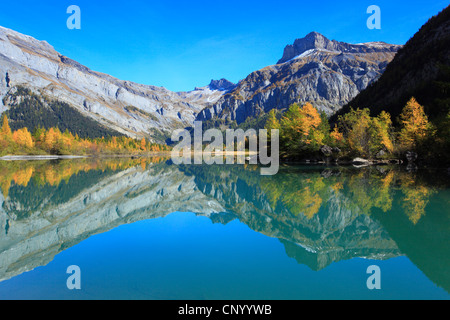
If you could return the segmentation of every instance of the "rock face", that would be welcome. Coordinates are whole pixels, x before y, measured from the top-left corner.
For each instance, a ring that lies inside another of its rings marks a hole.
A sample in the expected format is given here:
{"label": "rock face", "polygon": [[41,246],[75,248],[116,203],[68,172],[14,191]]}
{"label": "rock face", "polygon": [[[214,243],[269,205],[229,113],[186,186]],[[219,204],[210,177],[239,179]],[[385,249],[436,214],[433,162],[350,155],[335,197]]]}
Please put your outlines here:
{"label": "rock face", "polygon": [[198,120],[221,119],[242,123],[249,117],[254,117],[269,111],[274,108],[281,109],[288,108],[292,103],[311,102],[319,109],[331,114],[343,106],[371,83],[378,79],[401,46],[377,42],[357,44],[351,44],[330,40],[318,33],[314,32],[301,39],[297,39],[293,45],[289,45],[285,48],[283,56],[276,64],[251,73],[247,78],[239,82],[236,88],[225,94],[212,106],[203,110],[198,116]]}
{"label": "rock face", "polygon": [[[68,103],[81,113],[110,128],[133,137],[147,134],[154,129],[171,132],[175,128],[181,128],[191,125],[199,111],[217,100],[225,91],[217,89],[197,90],[187,93],[176,93],[161,87],[149,86],[121,80],[105,74],[93,71],[77,62],[56,52],[53,47],[44,41],[40,41],[6,28],[0,27],[0,112],[7,110],[9,106],[3,104],[2,98],[15,86],[24,86],[39,94],[43,94],[53,99]],[[130,112],[137,109],[143,112]],[[222,84],[227,84],[225,79]]]}

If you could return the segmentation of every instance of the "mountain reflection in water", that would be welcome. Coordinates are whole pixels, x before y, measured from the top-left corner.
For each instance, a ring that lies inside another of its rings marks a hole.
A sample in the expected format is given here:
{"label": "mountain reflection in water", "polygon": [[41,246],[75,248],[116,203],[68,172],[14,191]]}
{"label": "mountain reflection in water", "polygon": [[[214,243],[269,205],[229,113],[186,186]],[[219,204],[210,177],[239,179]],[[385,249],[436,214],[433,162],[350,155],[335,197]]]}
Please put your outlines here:
{"label": "mountain reflection in water", "polygon": [[58,253],[83,241],[92,235],[106,232],[121,225],[165,216],[174,212],[189,212],[208,217],[215,223],[226,224],[236,218],[254,231],[279,240],[284,246],[287,255],[314,270],[324,269],[332,263],[359,257],[382,260],[405,255],[434,283],[450,292],[449,266],[449,176],[444,172],[420,171],[409,173],[398,167],[369,167],[365,168],[296,166],[282,166],[276,176],[261,176],[258,167],[250,165],[200,166],[173,166],[167,159],[156,157],[135,159],[124,158],[41,161],[0,162],[0,280],[4,281],[52,261]]}

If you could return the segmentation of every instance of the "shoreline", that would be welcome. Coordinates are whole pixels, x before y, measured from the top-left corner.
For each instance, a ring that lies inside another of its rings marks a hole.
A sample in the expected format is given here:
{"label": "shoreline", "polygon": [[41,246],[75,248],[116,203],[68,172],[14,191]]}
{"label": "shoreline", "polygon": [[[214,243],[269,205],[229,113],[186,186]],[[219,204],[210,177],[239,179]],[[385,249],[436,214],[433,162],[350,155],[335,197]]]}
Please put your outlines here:
{"label": "shoreline", "polygon": [[53,155],[10,155],[1,157],[0,158],[1,161],[18,161],[39,160],[51,160],[68,159],[72,159],[87,158],[88,156],[65,155],[64,156],[54,155]]}
{"label": "shoreline", "polygon": [[[445,168],[450,174],[450,167],[443,165],[429,164],[409,162],[399,159],[379,160],[381,159],[367,159],[359,158],[338,160],[340,159],[320,159],[280,158],[280,165],[312,165],[338,167],[343,167],[350,166],[358,168],[376,166],[402,166],[413,169],[426,168]],[[60,160],[85,159],[126,158],[130,158],[134,159],[150,157],[166,156],[170,157],[170,152],[166,151],[158,152],[142,154],[109,154],[87,155],[8,155],[0,157],[0,161],[43,161]],[[257,154],[246,151],[242,152],[212,152],[217,156],[225,156],[233,154],[234,156],[245,155],[246,157],[246,163]],[[196,153],[192,152],[190,156],[195,157]]]}
{"label": "shoreline", "polygon": [[[0,161],[16,161],[39,160],[62,160],[71,159],[94,158],[138,158],[158,156],[169,156],[171,155],[170,151],[159,151],[161,152],[156,152],[137,154],[107,154],[85,155],[8,155],[0,157]],[[242,152],[238,151],[236,152],[213,152],[212,154],[217,156],[224,155],[222,156],[231,155],[238,155],[253,156],[257,154],[246,151]],[[191,156],[195,156],[197,154],[195,152],[191,152]]]}
{"label": "shoreline", "polygon": [[163,153],[156,153],[154,154],[112,154],[90,155],[9,155],[0,157],[0,161],[22,161],[43,160],[68,160],[72,159],[103,158],[137,158],[142,157],[159,156]]}

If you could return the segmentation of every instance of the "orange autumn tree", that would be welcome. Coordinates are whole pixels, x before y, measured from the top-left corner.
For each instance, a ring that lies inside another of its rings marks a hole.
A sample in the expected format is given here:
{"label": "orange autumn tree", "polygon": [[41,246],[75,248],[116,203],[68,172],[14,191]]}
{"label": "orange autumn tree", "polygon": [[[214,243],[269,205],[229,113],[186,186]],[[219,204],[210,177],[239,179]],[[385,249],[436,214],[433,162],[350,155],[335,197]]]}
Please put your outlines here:
{"label": "orange autumn tree", "polygon": [[142,151],[146,151],[147,150],[146,145],[146,141],[144,137],[141,141],[140,147]]}
{"label": "orange autumn tree", "polygon": [[7,116],[3,115],[2,121],[2,125],[0,129],[0,155],[4,155],[8,154],[13,153],[15,152],[14,148],[13,135],[11,129],[9,125]]}
{"label": "orange autumn tree", "polygon": [[340,147],[343,145],[344,141],[344,137],[342,133],[339,130],[336,124],[333,130],[330,134],[330,139],[331,145]]}
{"label": "orange autumn tree", "polygon": [[34,142],[31,134],[26,127],[25,127],[14,132],[12,137],[14,142],[20,146],[21,146],[29,148],[33,148],[34,146]]}
{"label": "orange autumn tree", "polygon": [[411,149],[416,150],[420,144],[425,141],[426,138],[432,135],[434,130],[425,113],[423,106],[418,103],[413,96],[407,103],[399,117],[399,121],[401,129],[398,136],[400,145],[403,150]]}
{"label": "orange autumn tree", "polygon": [[[323,119],[317,109],[310,103],[306,103],[303,107],[301,111],[304,116],[304,134],[307,138],[306,143],[309,147],[309,149],[313,150],[317,150],[323,143],[325,139],[325,134],[320,128],[321,124],[328,119]],[[330,127],[326,121],[328,128]]]}
{"label": "orange autumn tree", "polygon": [[301,122],[300,130],[305,136],[309,136],[312,130],[316,129],[321,123],[321,118],[319,113],[315,107],[310,103],[306,103],[302,108],[300,111],[300,114],[303,118]]}

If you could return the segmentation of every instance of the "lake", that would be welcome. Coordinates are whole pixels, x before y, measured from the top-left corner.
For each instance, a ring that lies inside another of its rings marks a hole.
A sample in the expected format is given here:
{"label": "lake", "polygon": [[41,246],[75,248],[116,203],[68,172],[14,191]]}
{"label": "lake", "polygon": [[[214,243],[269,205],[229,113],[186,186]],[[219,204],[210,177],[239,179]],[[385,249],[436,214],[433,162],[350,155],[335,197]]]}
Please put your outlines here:
{"label": "lake", "polygon": [[[168,299],[182,300],[215,299],[223,300],[252,299],[272,300],[281,299],[449,299],[450,281],[450,177],[446,170],[418,170],[410,173],[403,167],[382,166],[365,168],[283,165],[276,176],[261,176],[257,165],[174,165],[162,157],[136,159],[120,158],[23,161],[0,161],[0,299]],[[77,266],[80,289],[68,289],[68,266]],[[371,266],[378,266],[378,272],[369,272]],[[380,288],[369,288],[373,280]]]}

